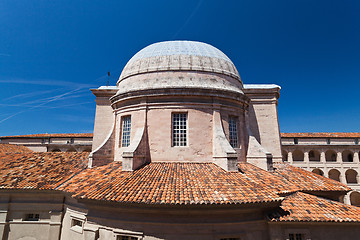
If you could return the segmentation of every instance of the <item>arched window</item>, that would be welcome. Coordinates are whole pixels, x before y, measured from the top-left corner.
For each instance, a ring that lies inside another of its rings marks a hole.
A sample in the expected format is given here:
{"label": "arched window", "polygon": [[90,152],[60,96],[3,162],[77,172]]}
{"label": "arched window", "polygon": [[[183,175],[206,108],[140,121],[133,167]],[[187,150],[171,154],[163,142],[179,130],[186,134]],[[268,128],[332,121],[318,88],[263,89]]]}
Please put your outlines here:
{"label": "arched window", "polygon": [[309,161],[320,161],[320,152],[319,152],[315,150],[311,150],[310,152],[309,150]]}
{"label": "arched window", "polygon": [[320,169],[313,169],[312,172],[321,176],[324,176],[324,172]]}
{"label": "arched window", "polygon": [[293,153],[293,161],[304,161],[304,154],[303,152],[299,150],[295,150]]}
{"label": "arched window", "polygon": [[337,158],[337,155],[335,151],[331,150],[327,150],[325,154],[326,161],[329,162],[336,162]]}
{"label": "arched window", "polygon": [[356,191],[352,191],[354,192],[351,192],[350,197],[350,201],[351,205],[358,206],[360,206],[360,193]]}
{"label": "arched window", "polygon": [[343,162],[353,162],[353,152],[349,151],[350,150],[346,150],[342,152],[342,156]]}
{"label": "arched window", "polygon": [[358,175],[356,171],[352,169],[348,169],[345,173],[346,178],[346,182],[352,184],[356,184],[357,182],[357,175]]}
{"label": "arched window", "polygon": [[331,169],[329,172],[329,178],[340,182],[340,173],[339,171],[335,169]]}
{"label": "arched window", "polygon": [[282,156],[283,162],[287,162],[288,160],[288,152],[284,150],[282,150]]}

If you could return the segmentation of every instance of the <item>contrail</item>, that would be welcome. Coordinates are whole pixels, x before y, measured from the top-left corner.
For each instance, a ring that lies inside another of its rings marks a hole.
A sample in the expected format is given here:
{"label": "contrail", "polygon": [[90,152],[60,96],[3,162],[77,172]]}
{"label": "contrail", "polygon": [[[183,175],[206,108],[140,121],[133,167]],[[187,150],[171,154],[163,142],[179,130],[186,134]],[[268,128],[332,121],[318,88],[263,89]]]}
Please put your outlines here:
{"label": "contrail", "polygon": [[53,97],[47,101],[44,102],[38,105],[34,106],[22,111],[20,111],[9,116],[1,120],[0,119],[0,123],[1,123],[15,116],[20,114],[34,109],[42,106],[51,102],[52,102],[56,101],[60,99],[64,96],[70,95],[70,94],[75,92],[81,89],[82,88],[77,88],[77,89],[61,94],[58,95]]}

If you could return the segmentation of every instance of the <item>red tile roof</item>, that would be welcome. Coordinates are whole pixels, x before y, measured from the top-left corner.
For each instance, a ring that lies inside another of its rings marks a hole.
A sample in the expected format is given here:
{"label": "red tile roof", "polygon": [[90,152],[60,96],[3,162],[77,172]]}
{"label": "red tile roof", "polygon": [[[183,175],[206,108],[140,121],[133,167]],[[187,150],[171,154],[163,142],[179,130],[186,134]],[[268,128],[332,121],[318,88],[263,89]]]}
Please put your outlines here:
{"label": "red tile roof", "polygon": [[296,193],[285,198],[285,200],[281,203],[281,207],[280,211],[276,211],[271,213],[269,217],[271,221],[276,222],[280,221],[285,222],[330,222],[360,222],[360,208],[353,206],[330,200],[299,192]]}
{"label": "red tile roof", "polygon": [[55,189],[55,188],[81,171],[87,168],[87,158],[89,153],[48,153],[28,152],[30,153],[0,155],[0,189]]}
{"label": "red tile roof", "polygon": [[0,142],[0,155],[16,153],[28,153],[32,152],[31,150],[26,147],[21,145],[9,144],[1,144]]}
{"label": "red tile roof", "polygon": [[314,191],[342,191],[346,192],[352,189],[346,186],[346,185],[339,182],[319,175],[305,170],[298,167],[295,167],[286,163],[277,163],[279,164],[274,164],[275,170],[274,174],[282,177],[287,180],[288,183],[292,184],[301,191],[311,192]]}
{"label": "red tile roof", "polygon": [[121,172],[121,163],[115,162],[107,165],[86,170],[82,172],[60,187],[59,190],[72,192],[74,197],[97,200],[102,200],[118,202],[160,204],[235,204],[277,201],[281,199],[275,192],[272,186],[263,184],[259,179],[249,177],[245,174],[238,172],[228,172],[224,170],[212,163],[151,163],[138,170],[131,172]]}
{"label": "red tile roof", "polygon": [[49,137],[56,138],[66,138],[71,137],[69,138],[78,137],[82,137],[91,138],[93,137],[93,133],[59,133],[51,134],[45,133],[47,134],[36,134],[24,135],[6,136],[0,136],[0,138],[4,139],[13,138],[51,138]]}
{"label": "red tile roof", "polygon": [[360,138],[360,133],[358,132],[352,132],[348,133],[342,132],[333,133],[327,132],[311,132],[309,133],[281,133],[281,137],[284,138],[327,138]]}

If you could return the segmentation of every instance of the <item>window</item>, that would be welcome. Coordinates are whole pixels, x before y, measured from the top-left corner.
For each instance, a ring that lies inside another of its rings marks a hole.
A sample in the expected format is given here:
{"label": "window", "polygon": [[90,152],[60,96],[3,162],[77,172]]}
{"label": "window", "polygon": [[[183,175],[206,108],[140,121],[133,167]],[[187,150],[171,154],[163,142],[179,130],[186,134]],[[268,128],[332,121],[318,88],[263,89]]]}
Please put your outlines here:
{"label": "window", "polygon": [[289,240],[304,240],[304,234],[298,233],[290,233],[289,236]]}
{"label": "window", "polygon": [[358,145],[359,143],[359,139],[357,138],[355,139],[354,140],[355,144]]}
{"label": "window", "polygon": [[229,137],[230,145],[234,148],[238,148],[238,139],[237,126],[237,122],[238,122],[236,117],[229,117]]}
{"label": "window", "polygon": [[331,139],[329,138],[327,138],[327,144],[331,144]]}
{"label": "window", "polygon": [[119,235],[116,240],[138,240],[138,238],[136,237],[131,236]]}
{"label": "window", "polygon": [[294,138],[294,144],[298,144],[298,138]]}
{"label": "window", "polygon": [[131,122],[131,116],[126,116],[122,117],[122,129],[121,146],[124,147],[128,147],[130,144],[130,140]]}
{"label": "window", "polygon": [[25,221],[39,221],[39,214],[29,213],[31,214],[27,214],[25,218]]}
{"label": "window", "polygon": [[175,146],[187,146],[187,114],[185,113],[177,113],[172,115],[172,145]]}
{"label": "window", "polygon": [[76,218],[71,218],[71,225],[70,229],[76,232],[81,233],[83,232],[83,223],[85,223],[81,220]]}
{"label": "window", "polygon": [[72,227],[77,226],[82,227],[82,221],[76,219],[72,219],[71,225]]}

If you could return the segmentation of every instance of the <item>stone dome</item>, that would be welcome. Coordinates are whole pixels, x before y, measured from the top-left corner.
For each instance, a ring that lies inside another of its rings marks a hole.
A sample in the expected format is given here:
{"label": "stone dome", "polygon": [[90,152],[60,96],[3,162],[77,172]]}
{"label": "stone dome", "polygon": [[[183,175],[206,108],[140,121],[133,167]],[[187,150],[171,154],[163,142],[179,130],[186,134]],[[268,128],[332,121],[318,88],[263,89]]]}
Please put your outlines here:
{"label": "stone dome", "polygon": [[128,61],[121,74],[117,84],[119,88],[119,93],[137,90],[160,88],[196,88],[198,87],[242,92],[242,81],[236,68],[230,59],[222,52],[218,49],[206,43],[191,41],[167,41],[152,44],[144,48],[137,53]]}

